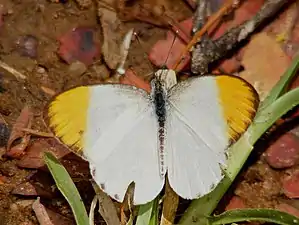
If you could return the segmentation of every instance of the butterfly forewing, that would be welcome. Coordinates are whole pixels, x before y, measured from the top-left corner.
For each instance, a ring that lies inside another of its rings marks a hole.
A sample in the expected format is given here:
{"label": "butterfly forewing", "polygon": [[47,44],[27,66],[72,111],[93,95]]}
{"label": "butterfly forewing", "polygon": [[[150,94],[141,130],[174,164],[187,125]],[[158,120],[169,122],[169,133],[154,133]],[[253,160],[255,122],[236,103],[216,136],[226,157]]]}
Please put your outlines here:
{"label": "butterfly forewing", "polygon": [[247,83],[241,79],[230,76],[205,76],[198,78],[192,78],[178,84],[169,91],[168,103],[169,107],[167,121],[167,135],[168,175],[169,181],[171,186],[178,195],[187,199],[193,199],[208,193],[220,182],[223,176],[221,167],[226,167],[226,151],[232,141],[234,140],[246,130],[256,111],[258,98],[253,88]]}
{"label": "butterfly forewing", "polygon": [[134,204],[143,204],[154,199],[163,187],[164,179],[159,176],[159,168],[157,152],[158,140],[158,127],[153,105],[146,92],[128,85],[116,85],[108,84],[75,88],[65,92],[57,96],[48,107],[48,121],[49,125],[62,142],[71,147],[74,152],[82,156],[89,161],[92,176],[100,187],[113,198],[119,201],[122,201],[128,186],[131,182],[135,182]]}

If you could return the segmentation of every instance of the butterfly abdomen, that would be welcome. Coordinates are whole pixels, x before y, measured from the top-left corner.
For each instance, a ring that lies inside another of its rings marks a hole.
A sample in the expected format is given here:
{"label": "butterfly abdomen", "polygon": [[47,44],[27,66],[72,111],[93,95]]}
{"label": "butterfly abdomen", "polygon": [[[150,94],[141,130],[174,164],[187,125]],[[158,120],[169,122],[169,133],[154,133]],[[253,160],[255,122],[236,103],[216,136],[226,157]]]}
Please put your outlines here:
{"label": "butterfly abdomen", "polygon": [[156,114],[159,127],[158,134],[158,141],[159,141],[158,145],[160,169],[160,176],[164,176],[166,172],[166,166],[165,161],[166,163],[165,154],[165,133],[166,109],[166,94],[161,84],[158,80],[155,85],[154,91],[153,94],[155,108],[155,112]]}

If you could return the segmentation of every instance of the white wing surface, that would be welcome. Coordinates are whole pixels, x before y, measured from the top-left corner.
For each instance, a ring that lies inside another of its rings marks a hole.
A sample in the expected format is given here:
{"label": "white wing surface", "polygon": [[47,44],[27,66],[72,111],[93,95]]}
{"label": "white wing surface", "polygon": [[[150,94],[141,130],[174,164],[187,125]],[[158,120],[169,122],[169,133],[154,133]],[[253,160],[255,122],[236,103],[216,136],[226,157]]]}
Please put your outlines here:
{"label": "white wing surface", "polygon": [[157,148],[158,144],[158,126],[152,105],[145,91],[126,85],[113,85],[107,84],[75,88],[63,93],[55,98],[49,106],[48,110],[49,124],[57,136],[76,153],[82,156],[89,161],[92,175],[99,186],[114,199],[121,202],[123,199],[128,186],[131,182],[135,182],[134,204],[143,204],[152,200],[156,197],[161,190],[164,184],[164,179],[159,176],[158,152]]}
{"label": "white wing surface", "polygon": [[177,194],[186,199],[193,199],[210,193],[223,177],[221,167],[226,167],[226,151],[231,141],[236,139],[236,137],[246,130],[255,113],[257,96],[253,88],[247,83],[239,78],[228,76],[206,76],[198,78],[192,78],[180,83],[170,90],[169,95],[168,107],[166,147],[168,158],[168,177],[170,185]]}

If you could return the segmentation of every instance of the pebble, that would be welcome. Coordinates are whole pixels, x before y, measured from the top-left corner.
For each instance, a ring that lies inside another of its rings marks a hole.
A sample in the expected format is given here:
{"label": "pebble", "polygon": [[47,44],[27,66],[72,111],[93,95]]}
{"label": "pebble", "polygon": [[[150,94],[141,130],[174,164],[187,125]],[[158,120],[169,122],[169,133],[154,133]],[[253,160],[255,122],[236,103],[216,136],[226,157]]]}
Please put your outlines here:
{"label": "pebble", "polygon": [[76,61],[79,61],[83,63],[87,66],[91,65],[95,61],[100,57],[100,49],[101,47],[99,43],[95,41],[96,40],[96,32],[94,28],[86,27],[76,27],[63,35],[59,38],[60,46],[58,50],[58,54],[66,63],[70,64]]}
{"label": "pebble", "polygon": [[21,56],[24,56],[29,57],[33,59],[35,59],[37,58],[37,54],[38,40],[35,36],[31,35],[26,35],[19,37],[16,42],[17,50]]}
{"label": "pebble", "polygon": [[282,186],[283,192],[287,197],[292,198],[299,198],[299,170],[294,170],[292,174],[284,179],[283,182]]}
{"label": "pebble", "polygon": [[236,209],[243,209],[247,207],[243,200],[238,196],[233,196],[227,206],[225,207],[225,211]]}
{"label": "pebble", "polygon": [[296,208],[288,204],[284,203],[280,203],[276,208],[278,210],[288,213],[297,217],[299,217],[299,210]]}
{"label": "pebble", "polygon": [[266,151],[265,156],[265,158],[267,162],[271,167],[279,169],[291,167],[299,163],[299,139],[292,133],[286,133],[278,139],[273,143],[271,145]]}
{"label": "pebble", "polygon": [[83,63],[79,61],[74,61],[76,62],[72,62],[69,67],[68,70],[71,76],[75,76],[76,77],[81,75],[86,72],[87,68],[87,66]]}

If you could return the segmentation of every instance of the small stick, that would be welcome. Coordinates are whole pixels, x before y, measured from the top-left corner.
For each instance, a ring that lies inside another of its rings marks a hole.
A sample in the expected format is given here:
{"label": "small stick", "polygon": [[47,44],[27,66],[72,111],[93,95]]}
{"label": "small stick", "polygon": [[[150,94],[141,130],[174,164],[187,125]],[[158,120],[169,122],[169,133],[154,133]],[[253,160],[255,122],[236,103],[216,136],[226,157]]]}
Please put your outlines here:
{"label": "small stick", "polygon": [[0,61],[0,67],[1,67],[12,74],[13,75],[18,79],[22,79],[23,80],[27,79],[27,77],[13,68],[8,65],[2,61]]}
{"label": "small stick", "polygon": [[6,125],[8,125],[7,121],[5,119],[1,113],[0,114],[0,118],[2,122]]}
{"label": "small stick", "polygon": [[192,39],[181,54],[180,58],[179,59],[176,63],[174,67],[174,69],[176,69],[180,63],[183,58],[183,56],[187,54],[189,52],[193,45],[195,45],[200,39],[213,25],[218,20],[224,15],[236,4],[235,0],[227,0],[227,2],[214,14],[213,14],[203,28],[197,32],[195,34]]}
{"label": "small stick", "polygon": [[237,44],[246,39],[250,35],[267,19],[274,15],[282,6],[291,1],[277,0],[267,0],[256,15],[251,18],[240,25],[236,27],[231,29],[226,33],[216,40],[202,40],[196,47],[193,51],[192,56],[192,60],[191,71],[196,74],[204,74],[208,72],[208,66],[212,63],[220,59],[226,55],[230,50],[237,46]]}
{"label": "small stick", "polygon": [[56,137],[51,133],[49,133],[37,131],[29,128],[22,128],[18,130],[28,133],[32,135],[34,135],[42,137],[50,137],[48,138]]}

